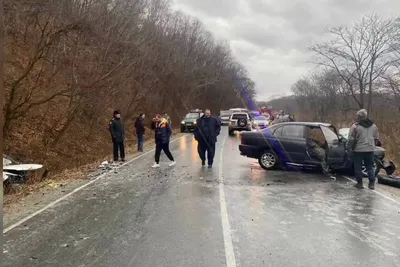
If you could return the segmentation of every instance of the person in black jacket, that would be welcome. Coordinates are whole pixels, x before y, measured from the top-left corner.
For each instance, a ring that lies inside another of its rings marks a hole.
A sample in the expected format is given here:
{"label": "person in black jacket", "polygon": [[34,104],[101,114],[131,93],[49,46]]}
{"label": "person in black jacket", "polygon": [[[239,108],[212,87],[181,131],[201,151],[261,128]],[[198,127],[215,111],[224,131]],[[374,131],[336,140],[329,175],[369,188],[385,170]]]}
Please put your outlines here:
{"label": "person in black jacket", "polygon": [[139,152],[143,152],[144,140],[145,131],[145,127],[144,120],[145,116],[144,114],[140,114],[138,118],[136,119],[135,124],[137,138],[138,144],[138,150]]}
{"label": "person in black jacket", "polygon": [[199,156],[202,161],[202,165],[205,166],[206,156],[206,151],[207,153],[208,167],[211,168],[212,167],[215,154],[215,145],[217,141],[217,137],[220,133],[221,127],[220,121],[216,118],[211,116],[211,111],[208,109],[206,109],[204,115],[197,120],[195,129],[194,134],[195,139],[198,141],[198,152]]}
{"label": "person in black jacket", "polygon": [[113,152],[114,162],[118,161],[118,152],[119,150],[120,154],[121,161],[125,161],[125,156],[124,141],[125,137],[124,126],[121,118],[121,114],[120,111],[116,110],[113,114],[113,118],[114,119],[110,120],[109,128],[112,139],[113,145]]}
{"label": "person in black jacket", "polygon": [[162,115],[157,114],[155,118],[153,118],[153,121],[151,127],[155,132],[155,141],[156,145],[155,156],[155,164],[151,167],[156,168],[160,167],[159,163],[161,152],[162,150],[165,153],[171,162],[170,162],[169,166],[173,166],[176,164],[174,158],[171,153],[169,148],[170,138],[171,134],[172,136],[172,130],[166,119],[161,116]]}

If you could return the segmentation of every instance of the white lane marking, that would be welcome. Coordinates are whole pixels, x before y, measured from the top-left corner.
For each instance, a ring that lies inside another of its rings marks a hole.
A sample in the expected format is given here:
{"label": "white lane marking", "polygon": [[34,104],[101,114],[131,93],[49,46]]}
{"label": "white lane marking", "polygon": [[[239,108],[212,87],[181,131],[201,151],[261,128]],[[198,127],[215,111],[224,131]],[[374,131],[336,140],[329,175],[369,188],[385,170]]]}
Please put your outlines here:
{"label": "white lane marking", "polygon": [[223,170],[223,151],[226,139],[226,136],[222,142],[220,154],[219,169],[219,194],[221,217],[223,233],[225,253],[226,259],[226,263],[227,267],[236,267],[235,253],[234,252],[230,226],[229,219],[228,215],[224,189]]}
{"label": "white lane marking", "polygon": [[[388,200],[389,200],[397,204],[400,204],[400,202],[380,192],[376,189],[374,190],[370,190],[377,194]],[[344,177],[348,180],[354,183],[355,185],[356,181],[355,180],[350,178],[346,176],[342,176]]]}
{"label": "white lane marking", "polygon": [[[131,163],[155,151],[155,147],[147,152],[144,153],[128,161],[123,164],[116,167],[111,170],[100,175],[93,180],[90,181],[75,189],[69,193],[54,201],[50,203],[44,207],[13,224],[3,230],[3,234],[4,234],[17,227],[25,222],[30,219],[34,217],[52,207],[58,203],[64,200],[70,196],[83,189],[92,184],[98,180],[109,174],[117,169],[119,169],[126,165]],[[177,141],[189,135],[186,134],[182,136],[171,141],[170,143],[172,143]]]}

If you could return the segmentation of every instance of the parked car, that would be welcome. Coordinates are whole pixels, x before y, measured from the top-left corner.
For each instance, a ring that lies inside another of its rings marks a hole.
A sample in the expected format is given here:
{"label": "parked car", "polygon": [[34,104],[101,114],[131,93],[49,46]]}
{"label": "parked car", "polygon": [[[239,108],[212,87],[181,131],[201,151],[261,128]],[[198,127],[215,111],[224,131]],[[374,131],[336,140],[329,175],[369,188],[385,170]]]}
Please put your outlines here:
{"label": "parked car", "polygon": [[250,114],[246,112],[235,112],[231,114],[229,121],[229,127],[228,129],[229,135],[233,135],[235,131],[251,131],[252,129],[252,120]]}
{"label": "parked car", "polygon": [[220,111],[220,115],[219,117],[222,125],[228,125],[229,123],[230,116],[232,113],[232,111],[228,110],[222,110]]}
{"label": "parked car", "polygon": [[[274,169],[284,165],[305,168],[320,168],[320,164],[316,156],[307,144],[306,139],[312,129],[319,128],[322,132],[326,142],[328,157],[328,163],[332,169],[338,171],[353,172],[353,161],[350,154],[346,152],[346,145],[347,139],[339,133],[333,125],[325,123],[311,122],[285,122],[276,124],[261,131],[242,133],[241,140],[239,148],[241,155],[251,158],[257,159],[261,167],[267,170]],[[376,175],[381,168],[387,166],[388,162],[385,159],[385,150],[381,147],[376,147],[374,154],[375,154],[374,168]],[[363,174],[366,175],[366,171],[363,167]]]}
{"label": "parked car", "polygon": [[266,116],[258,115],[259,116],[255,116],[252,122],[253,128],[256,129],[263,129],[267,127],[269,125],[270,121]]}
{"label": "parked car", "polygon": [[204,115],[203,114],[202,110],[196,109],[197,110],[192,110],[187,114],[185,116],[182,120],[181,123],[181,131],[182,133],[188,131],[194,131],[196,124],[197,119]]}

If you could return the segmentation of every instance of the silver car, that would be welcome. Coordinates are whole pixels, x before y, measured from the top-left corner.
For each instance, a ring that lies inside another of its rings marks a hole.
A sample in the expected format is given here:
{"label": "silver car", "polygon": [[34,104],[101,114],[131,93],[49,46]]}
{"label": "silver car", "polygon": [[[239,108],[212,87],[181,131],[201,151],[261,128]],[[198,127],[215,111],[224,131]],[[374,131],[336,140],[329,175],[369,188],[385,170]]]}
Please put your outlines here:
{"label": "silver car", "polygon": [[252,119],[249,113],[245,112],[235,112],[230,116],[229,125],[229,135],[234,135],[235,130],[236,131],[251,131],[252,129]]}
{"label": "silver car", "polygon": [[256,129],[263,129],[269,126],[270,122],[269,118],[265,117],[267,116],[257,115],[259,116],[255,116],[252,122],[253,128]]}
{"label": "silver car", "polygon": [[228,125],[229,123],[230,116],[232,113],[232,111],[228,110],[221,110],[220,113],[220,118],[219,116],[222,125]]}

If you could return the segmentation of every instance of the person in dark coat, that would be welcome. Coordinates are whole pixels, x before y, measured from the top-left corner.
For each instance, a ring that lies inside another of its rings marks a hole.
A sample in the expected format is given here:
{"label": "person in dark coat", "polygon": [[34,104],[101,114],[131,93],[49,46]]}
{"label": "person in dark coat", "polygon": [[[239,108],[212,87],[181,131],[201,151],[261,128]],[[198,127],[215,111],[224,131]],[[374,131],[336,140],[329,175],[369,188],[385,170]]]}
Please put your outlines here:
{"label": "person in dark coat", "polygon": [[159,163],[161,152],[161,151],[165,151],[164,152],[171,162],[170,162],[169,166],[174,166],[176,163],[169,149],[170,137],[172,134],[172,130],[166,119],[161,116],[162,115],[157,114],[155,118],[153,118],[153,121],[151,127],[155,132],[155,141],[156,145],[155,156],[155,162],[152,168],[156,168],[160,167]]}
{"label": "person in dark coat", "polygon": [[145,127],[144,120],[145,116],[144,114],[140,114],[138,118],[136,119],[135,124],[137,139],[138,145],[138,150],[139,152],[143,152],[144,141],[145,131]]}
{"label": "person in dark coat", "polygon": [[112,139],[113,145],[113,156],[114,162],[118,161],[119,157],[118,152],[119,152],[121,160],[121,161],[125,161],[125,154],[124,141],[125,137],[124,126],[121,118],[121,114],[120,111],[116,110],[113,113],[113,118],[111,121],[110,119],[109,128]]}
{"label": "person in dark coat", "polygon": [[204,115],[198,119],[196,123],[196,127],[194,132],[194,136],[198,143],[198,152],[199,156],[202,161],[202,165],[205,166],[206,156],[206,151],[207,153],[208,167],[211,168],[212,167],[215,154],[215,146],[217,141],[217,137],[220,133],[221,128],[221,124],[219,120],[211,115],[211,111],[208,109],[206,109]]}

